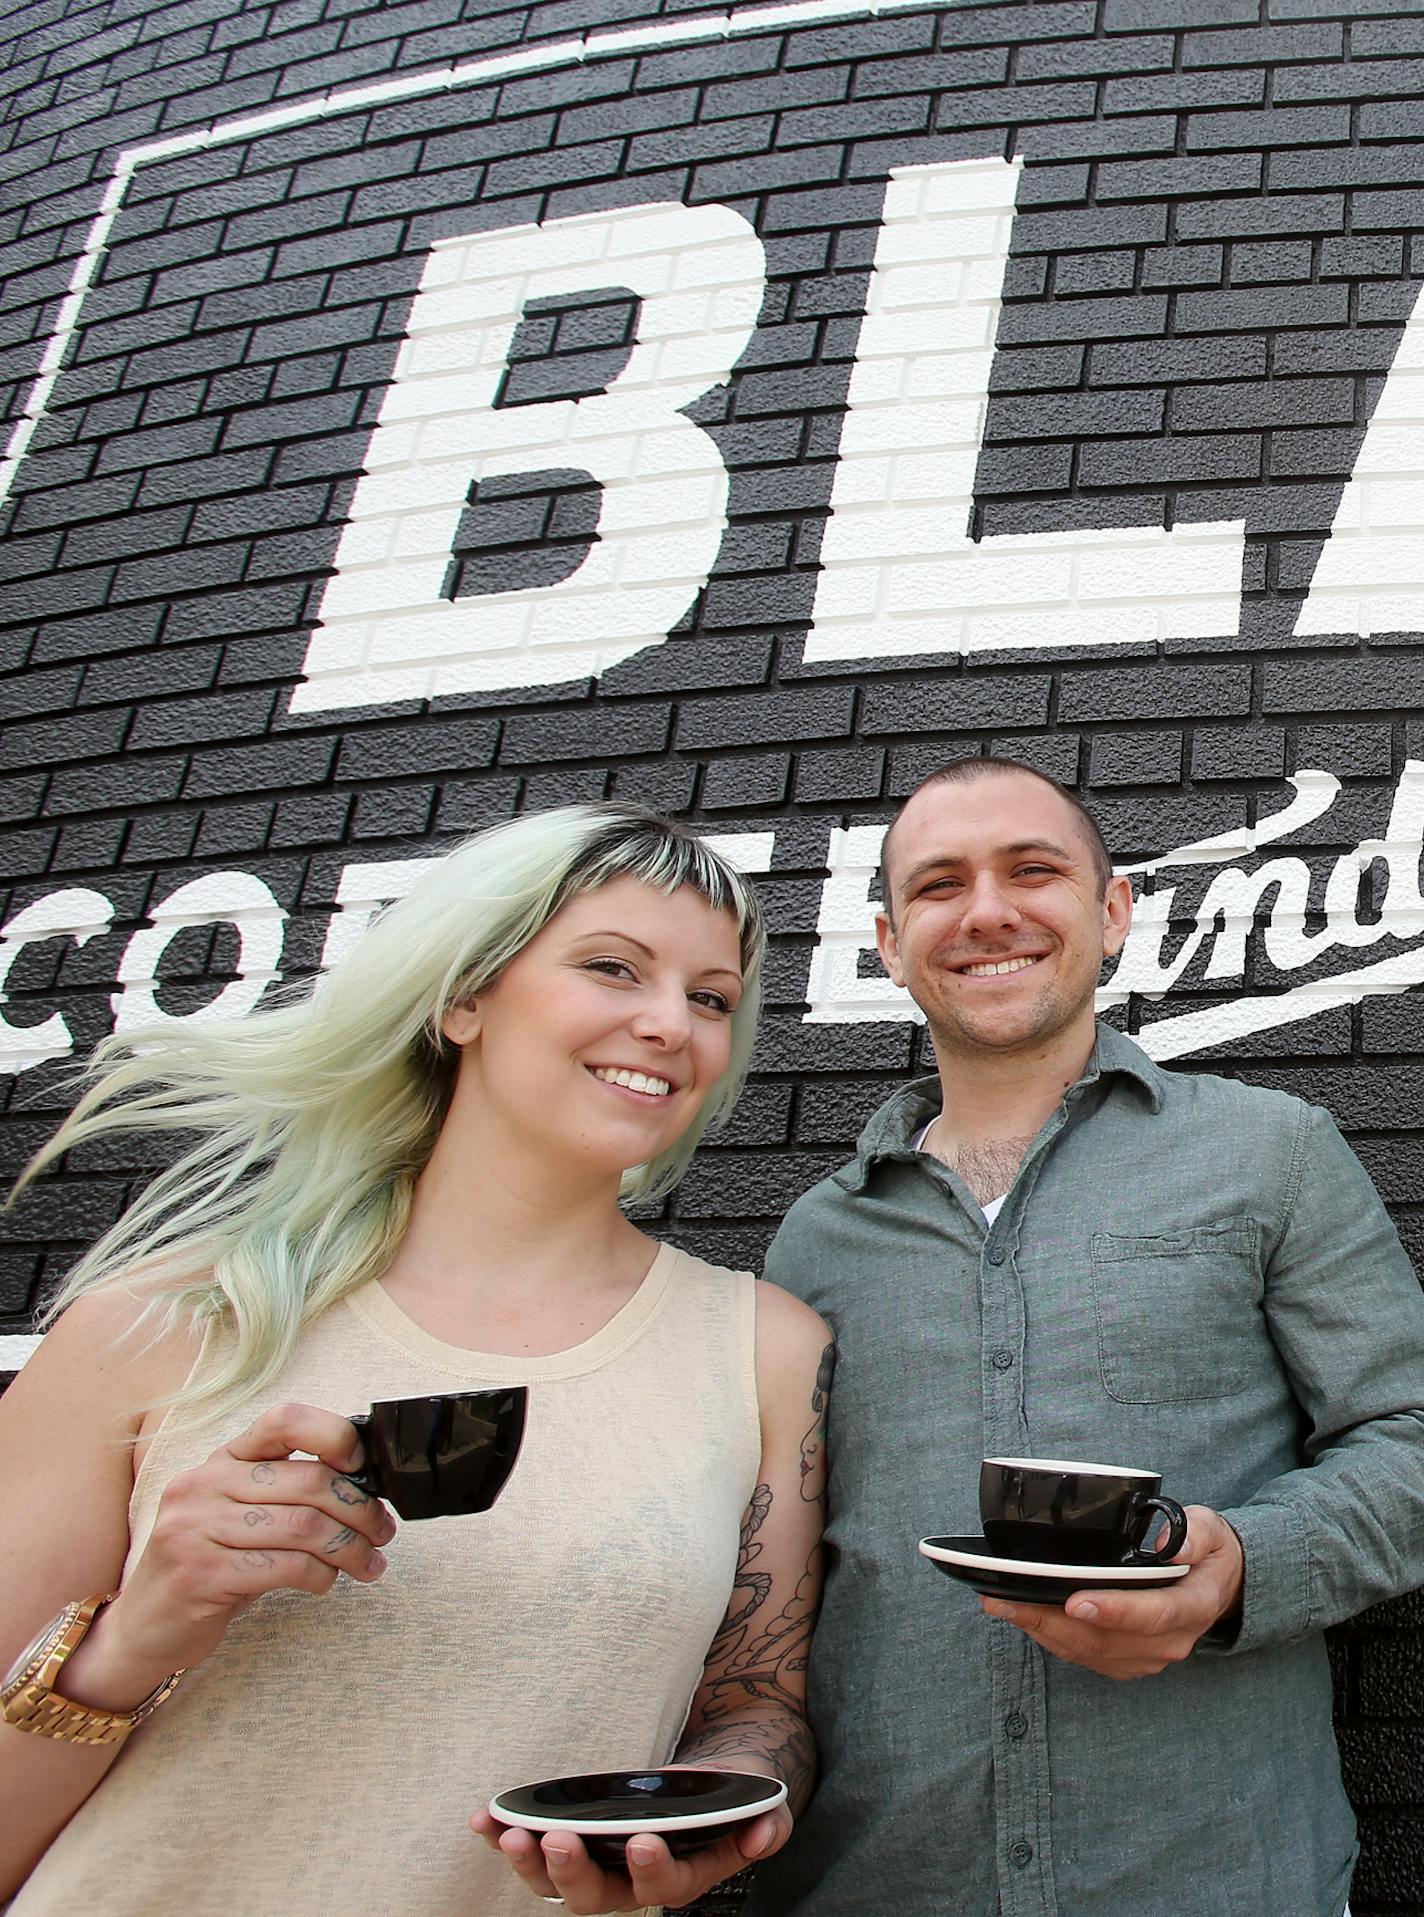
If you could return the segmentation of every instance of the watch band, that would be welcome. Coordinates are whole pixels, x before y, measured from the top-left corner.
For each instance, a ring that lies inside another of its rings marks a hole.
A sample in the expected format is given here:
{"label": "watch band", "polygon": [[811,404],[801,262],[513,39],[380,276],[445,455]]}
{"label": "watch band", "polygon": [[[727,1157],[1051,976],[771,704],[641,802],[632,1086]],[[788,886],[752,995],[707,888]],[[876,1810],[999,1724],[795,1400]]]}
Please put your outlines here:
{"label": "watch band", "polygon": [[53,1689],[63,1665],[84,1638],[101,1608],[118,1594],[101,1593],[67,1605],[15,1667],[0,1690],[0,1717],[15,1728],[59,1740],[92,1745],[119,1744],[174,1692],[184,1672],[173,1673],[130,1712],[109,1712],[80,1705]]}

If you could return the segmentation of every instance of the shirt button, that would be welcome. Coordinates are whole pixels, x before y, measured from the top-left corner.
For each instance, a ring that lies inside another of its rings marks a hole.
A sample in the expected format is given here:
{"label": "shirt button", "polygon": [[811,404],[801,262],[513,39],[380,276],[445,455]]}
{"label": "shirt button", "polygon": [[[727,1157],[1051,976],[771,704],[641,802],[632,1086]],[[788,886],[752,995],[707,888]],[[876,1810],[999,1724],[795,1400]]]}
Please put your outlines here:
{"label": "shirt button", "polygon": [[997,1267],[1002,1266],[1006,1258],[1006,1252],[1002,1246],[997,1244],[988,1251],[988,1262],[993,1266]]}
{"label": "shirt button", "polygon": [[1032,1846],[1023,1840],[1019,1840],[1012,1843],[1009,1848],[1009,1856],[1012,1863],[1019,1868],[1025,1867],[1031,1862],[1033,1855]]}
{"label": "shirt button", "polygon": [[1012,1352],[1004,1348],[999,1348],[993,1352],[991,1361],[994,1368],[999,1371],[1006,1371],[1012,1367],[1014,1360]]}
{"label": "shirt button", "polygon": [[1009,1737],[1013,1739],[1018,1739],[1024,1736],[1028,1728],[1027,1718],[1021,1713],[1016,1711],[1009,1714],[1004,1721],[1004,1727]]}

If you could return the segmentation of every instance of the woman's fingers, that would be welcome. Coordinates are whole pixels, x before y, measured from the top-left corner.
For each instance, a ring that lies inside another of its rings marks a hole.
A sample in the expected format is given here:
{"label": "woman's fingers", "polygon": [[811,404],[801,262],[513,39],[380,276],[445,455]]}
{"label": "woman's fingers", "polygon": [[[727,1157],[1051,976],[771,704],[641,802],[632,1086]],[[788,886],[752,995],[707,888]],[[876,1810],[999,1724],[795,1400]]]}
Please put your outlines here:
{"label": "woman's fingers", "polygon": [[[335,1572],[343,1571],[359,1581],[368,1582],[382,1575],[387,1559],[371,1537],[326,1510],[303,1504],[265,1503],[228,1503],[220,1507],[209,1534],[216,1544],[244,1554],[248,1563],[265,1563],[269,1557],[305,1555]],[[303,1579],[303,1588],[312,1588]]]}
{"label": "woman's fingers", "polygon": [[247,1430],[228,1441],[226,1448],[232,1457],[253,1462],[286,1458],[295,1451],[308,1452],[341,1472],[359,1469],[363,1455],[360,1439],[351,1420],[336,1413],[297,1402],[269,1408],[258,1416]]}
{"label": "woman's fingers", "polygon": [[321,1460],[250,1460],[232,1458],[219,1452],[213,1461],[220,1490],[235,1503],[251,1507],[296,1506],[324,1514],[335,1527],[348,1527],[364,1536],[374,1548],[386,1544],[396,1534],[396,1523],[386,1506]]}

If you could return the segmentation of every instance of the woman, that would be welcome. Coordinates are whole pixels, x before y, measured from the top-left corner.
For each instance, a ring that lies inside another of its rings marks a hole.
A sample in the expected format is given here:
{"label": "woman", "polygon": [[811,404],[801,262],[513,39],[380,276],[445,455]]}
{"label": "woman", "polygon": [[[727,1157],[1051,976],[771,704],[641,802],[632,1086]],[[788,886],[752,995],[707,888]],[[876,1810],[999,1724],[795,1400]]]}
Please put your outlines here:
{"label": "woman", "polygon": [[[657,1244],[626,1218],[618,1198],[656,1199],[677,1181],[701,1132],[731,1109],[752,1047],[762,934],[753,894],[702,842],[656,814],[609,805],[567,808],[495,828],[452,853],[384,914],[315,994],[228,1027],[192,1025],[101,1047],[98,1080],[26,1176],[68,1149],[126,1128],[197,1136],[72,1274],[55,1308],[68,1307],[4,1400],[0,1657],[9,1660],[66,1605],[120,1593],[53,1626],[74,1648],[32,1715],[23,1685],[0,1727],[0,1787],[8,1807],[0,1895],[22,1882],[14,1917],[286,1912],[511,1915],[561,1897],[574,1912],[680,1903],[786,1840],[790,1812],[767,1814],[702,1857],[674,1863],[660,1838],[634,1845],[627,1877],[597,1870],[576,1839],[537,1841],[466,1815],[499,1788],[553,1774],[679,1760],[784,1777],[798,1803],[811,1782],[800,1678],[818,1585],[819,1483],[802,1478],[802,1439],[819,1418],[823,1322],[791,1297]],[[377,1399],[516,1382],[530,1386],[528,1430],[515,1472],[490,1514],[402,1526],[348,1481],[362,1454],[348,1413]],[[113,1743],[71,1741],[96,1723]]]}

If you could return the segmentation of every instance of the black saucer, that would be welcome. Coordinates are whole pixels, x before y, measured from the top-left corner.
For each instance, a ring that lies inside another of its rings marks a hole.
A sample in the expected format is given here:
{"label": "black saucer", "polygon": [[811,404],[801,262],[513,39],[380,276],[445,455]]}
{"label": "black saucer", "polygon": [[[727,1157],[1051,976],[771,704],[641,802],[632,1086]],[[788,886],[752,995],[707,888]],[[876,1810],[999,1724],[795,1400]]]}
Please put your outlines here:
{"label": "black saucer", "polygon": [[919,1551],[945,1575],[966,1584],[983,1596],[1009,1601],[1028,1602],[1061,1607],[1076,1591],[1109,1589],[1148,1590],[1165,1588],[1183,1578],[1190,1568],[1187,1564],[1090,1566],[1052,1565],[1005,1558],[994,1555],[981,1535],[927,1537],[919,1542]]}
{"label": "black saucer", "polygon": [[776,1807],[788,1796],[785,1785],[765,1776],[737,1772],[652,1767],[646,1770],[585,1774],[553,1779],[501,1791],[488,1805],[491,1816],[508,1825],[540,1832],[562,1829],[581,1836],[591,1857],[607,1868],[623,1869],[625,1844],[632,1835],[651,1832],[661,1835],[674,1856],[684,1856],[713,1845],[739,1824]]}

